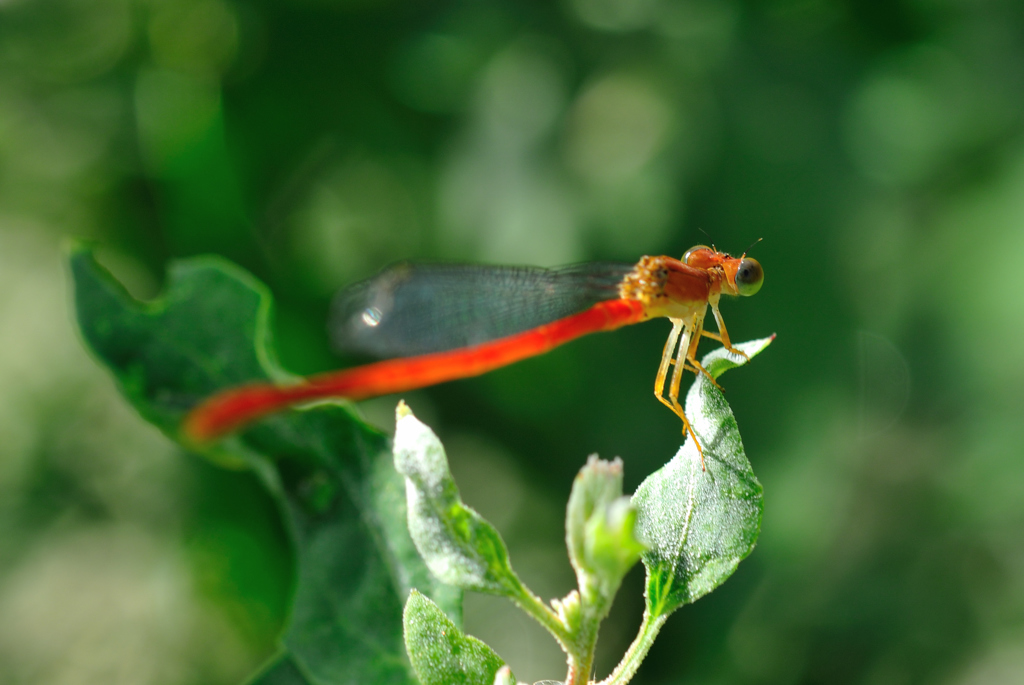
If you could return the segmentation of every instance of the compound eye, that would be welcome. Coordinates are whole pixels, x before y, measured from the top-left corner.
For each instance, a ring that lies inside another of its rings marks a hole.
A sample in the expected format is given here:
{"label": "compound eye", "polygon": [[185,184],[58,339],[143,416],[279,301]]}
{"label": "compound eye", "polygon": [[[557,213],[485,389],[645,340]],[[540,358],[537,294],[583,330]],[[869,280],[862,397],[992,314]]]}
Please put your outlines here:
{"label": "compound eye", "polygon": [[698,245],[691,248],[684,254],[683,258],[683,262],[688,265],[693,266],[690,262],[691,255],[698,251],[704,250],[711,251],[710,247],[703,245]]}
{"label": "compound eye", "polygon": [[755,259],[749,258],[743,258],[737,269],[735,277],[735,281],[738,293],[743,296],[749,296],[758,292],[763,284],[763,270],[761,266]]}

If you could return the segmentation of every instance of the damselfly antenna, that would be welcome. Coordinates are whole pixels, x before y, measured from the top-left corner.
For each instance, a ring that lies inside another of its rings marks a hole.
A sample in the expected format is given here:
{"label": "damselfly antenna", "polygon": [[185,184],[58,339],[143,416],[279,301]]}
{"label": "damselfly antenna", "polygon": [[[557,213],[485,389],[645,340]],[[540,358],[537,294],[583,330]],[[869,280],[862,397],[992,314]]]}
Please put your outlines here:
{"label": "damselfly antenna", "polygon": [[708,237],[710,243],[713,250],[717,250],[712,237],[703,229],[699,227],[696,228],[707,237]]}

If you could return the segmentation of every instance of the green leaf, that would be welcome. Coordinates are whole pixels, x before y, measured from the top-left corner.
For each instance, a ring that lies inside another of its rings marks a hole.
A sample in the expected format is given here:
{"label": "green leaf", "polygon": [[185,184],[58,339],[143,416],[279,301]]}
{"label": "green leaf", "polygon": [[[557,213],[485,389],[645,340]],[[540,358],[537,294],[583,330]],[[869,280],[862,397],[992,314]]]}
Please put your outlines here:
{"label": "green leaf", "polygon": [[[413,675],[404,654],[401,623],[402,601],[412,587],[423,589],[457,619],[461,602],[460,591],[437,582],[419,558],[405,525],[403,480],[392,470],[386,437],[359,420],[346,406],[324,404],[275,416],[203,453],[220,464],[253,468],[278,504],[295,550],[295,583],[292,615],[281,639],[282,654],[256,682],[289,683],[300,677],[311,683],[412,683]],[[165,293],[155,302],[137,302],[83,248],[75,248],[70,256],[78,320],[84,339],[102,363],[111,370],[123,394],[143,416],[176,440],[182,418],[193,405],[217,390],[249,381],[289,377],[277,364],[270,339],[271,298],[265,287],[239,268],[221,259],[201,258],[178,262],[170,266]]]}
{"label": "green leaf", "polygon": [[501,658],[487,645],[476,638],[463,634],[447,616],[428,598],[413,589],[407,601],[403,618],[406,646],[411,662],[422,685],[493,685],[499,670],[504,664]]}
{"label": "green leaf", "polygon": [[[762,490],[745,455],[735,419],[721,391],[699,374],[686,396],[685,411],[702,443],[706,471],[702,469],[700,456],[692,440],[688,440],[672,460],[642,483],[632,499],[638,513],[637,534],[650,548],[641,556],[647,571],[646,597],[648,610],[655,617],[669,614],[681,605],[695,601],[721,584],[753,548],[759,533],[762,513]],[[703,366],[716,378],[727,370],[744,364],[746,360],[721,348],[707,355],[702,361]],[[773,337],[736,345],[752,358],[772,341]]]}
{"label": "green leaf", "polygon": [[511,568],[506,547],[500,535],[493,526],[461,501],[457,487],[450,473],[444,449],[436,435],[413,415],[406,405],[399,404],[394,445],[394,461],[396,470],[406,478],[406,492],[408,508],[408,526],[418,550],[432,572],[445,584],[517,598],[522,594],[522,584]]}

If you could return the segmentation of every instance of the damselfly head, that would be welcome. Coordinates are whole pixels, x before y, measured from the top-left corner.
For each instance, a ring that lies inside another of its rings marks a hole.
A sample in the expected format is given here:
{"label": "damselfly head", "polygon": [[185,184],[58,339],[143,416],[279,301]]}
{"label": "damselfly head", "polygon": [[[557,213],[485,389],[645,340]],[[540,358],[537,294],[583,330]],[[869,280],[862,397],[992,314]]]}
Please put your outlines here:
{"label": "damselfly head", "polygon": [[758,292],[763,283],[763,269],[756,259],[746,257],[746,251],[739,259],[704,245],[698,245],[689,249],[684,255],[682,261],[688,266],[701,269],[724,271],[726,277],[723,286],[724,292],[734,295],[749,296]]}

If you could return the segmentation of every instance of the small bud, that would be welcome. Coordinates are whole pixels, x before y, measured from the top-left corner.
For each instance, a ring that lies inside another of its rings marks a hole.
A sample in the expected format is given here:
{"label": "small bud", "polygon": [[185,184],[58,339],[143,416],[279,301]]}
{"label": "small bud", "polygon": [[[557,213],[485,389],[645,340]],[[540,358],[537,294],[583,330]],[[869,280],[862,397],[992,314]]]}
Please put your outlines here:
{"label": "small bud", "polygon": [[576,477],[567,508],[566,526],[567,544],[571,561],[576,571],[584,603],[608,607],[625,574],[639,559],[644,547],[634,535],[636,513],[628,497],[622,496],[622,462],[618,459],[608,462],[591,455],[586,465]]}
{"label": "small bud", "polygon": [[638,561],[645,547],[635,536],[636,512],[628,497],[620,497],[603,509],[603,515],[595,515],[587,522],[586,533],[586,549],[590,565],[601,569],[606,575],[622,577]]}
{"label": "small bud", "polygon": [[556,599],[551,600],[552,606],[562,625],[570,632],[575,632],[579,627],[581,620],[580,596],[577,590],[573,590],[564,598],[560,600]]}

